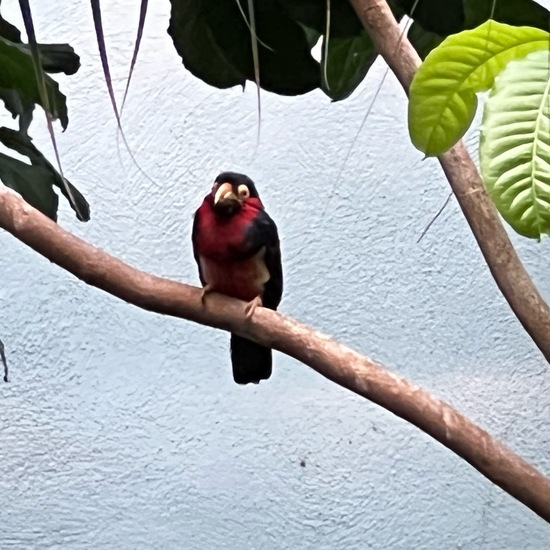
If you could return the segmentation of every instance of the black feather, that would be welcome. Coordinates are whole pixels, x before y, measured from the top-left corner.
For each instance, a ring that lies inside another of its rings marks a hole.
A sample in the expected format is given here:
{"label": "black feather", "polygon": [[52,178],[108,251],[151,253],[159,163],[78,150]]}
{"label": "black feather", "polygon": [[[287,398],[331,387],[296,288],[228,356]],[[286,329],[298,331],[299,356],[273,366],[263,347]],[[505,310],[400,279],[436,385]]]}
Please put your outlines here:
{"label": "black feather", "polygon": [[[245,241],[250,256],[256,254],[261,248],[265,247],[264,261],[270,277],[264,288],[262,299],[263,306],[276,311],[282,297],[283,285],[280,246],[277,228],[274,222],[263,209],[258,214],[248,230]],[[271,349],[233,334],[231,334],[231,356],[234,380],[238,384],[256,383],[271,376],[272,370],[272,353]]]}
{"label": "black feather", "polygon": [[232,185],[237,186],[241,184],[245,184],[249,188],[250,196],[255,198],[259,198],[259,196],[254,183],[249,177],[243,174],[232,172],[221,172],[214,181],[219,185],[225,183],[229,183]]}
{"label": "black feather", "polygon": [[272,373],[272,353],[271,349],[236,335],[232,333],[231,338],[231,358],[234,381],[239,384],[258,383],[262,380],[268,379]]}

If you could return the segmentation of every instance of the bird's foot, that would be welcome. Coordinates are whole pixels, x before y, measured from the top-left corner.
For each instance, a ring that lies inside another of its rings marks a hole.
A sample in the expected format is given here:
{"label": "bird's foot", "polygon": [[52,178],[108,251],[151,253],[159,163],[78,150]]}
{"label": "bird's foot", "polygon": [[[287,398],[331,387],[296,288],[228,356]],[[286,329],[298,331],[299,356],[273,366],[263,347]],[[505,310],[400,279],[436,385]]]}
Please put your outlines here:
{"label": "bird's foot", "polygon": [[251,319],[257,307],[262,307],[263,303],[261,298],[262,297],[258,296],[248,303],[245,309],[245,314],[247,319]]}
{"label": "bird's foot", "polygon": [[206,295],[213,292],[213,288],[208,284],[207,284],[203,287],[201,295],[201,302],[204,308],[205,306],[206,308]]}

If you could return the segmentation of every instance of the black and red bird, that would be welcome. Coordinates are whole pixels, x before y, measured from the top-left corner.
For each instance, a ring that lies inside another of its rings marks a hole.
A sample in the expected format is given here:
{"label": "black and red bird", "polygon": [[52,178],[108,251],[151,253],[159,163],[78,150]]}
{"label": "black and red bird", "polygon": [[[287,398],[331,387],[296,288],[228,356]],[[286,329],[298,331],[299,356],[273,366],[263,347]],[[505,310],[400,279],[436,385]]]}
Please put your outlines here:
{"label": "black and red bird", "polygon": [[[281,299],[283,287],[280,244],[276,225],[265,210],[253,181],[245,175],[232,172],[223,172],[216,178],[212,189],[195,214],[192,234],[193,250],[203,288],[203,297],[209,292],[217,292],[249,302],[247,312],[252,314],[257,304],[276,311]],[[231,338],[231,357],[234,379],[238,384],[257,383],[263,379],[268,379],[272,372],[272,350],[232,333]]]}

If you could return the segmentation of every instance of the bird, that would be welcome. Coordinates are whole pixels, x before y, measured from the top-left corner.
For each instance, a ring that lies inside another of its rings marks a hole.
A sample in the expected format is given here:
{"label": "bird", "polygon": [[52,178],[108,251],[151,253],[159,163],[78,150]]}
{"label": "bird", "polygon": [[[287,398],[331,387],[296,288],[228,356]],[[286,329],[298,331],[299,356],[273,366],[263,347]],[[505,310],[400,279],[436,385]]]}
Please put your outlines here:
{"label": "bird", "polygon": [[[283,279],[280,244],[277,226],[266,211],[253,181],[246,175],[230,171],[220,173],[216,178],[211,190],[195,213],[192,230],[193,251],[203,289],[202,300],[205,306],[207,293],[217,292],[248,302],[246,309],[247,317],[251,317],[258,306],[276,310],[281,300],[283,291]],[[272,373],[272,349],[235,334],[231,334],[230,343],[231,362],[234,381],[238,384],[258,383],[269,378]]]}

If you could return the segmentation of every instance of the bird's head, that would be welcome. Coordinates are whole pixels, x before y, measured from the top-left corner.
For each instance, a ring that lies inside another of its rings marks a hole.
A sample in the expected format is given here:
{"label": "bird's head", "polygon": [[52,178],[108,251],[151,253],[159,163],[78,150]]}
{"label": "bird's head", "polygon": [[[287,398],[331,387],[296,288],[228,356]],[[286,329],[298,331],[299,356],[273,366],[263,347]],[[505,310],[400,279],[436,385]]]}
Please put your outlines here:
{"label": "bird's head", "polygon": [[210,197],[210,201],[216,214],[222,217],[229,218],[239,213],[246,202],[252,199],[257,199],[253,202],[259,202],[259,197],[253,181],[245,175],[232,172],[222,172],[215,180]]}

